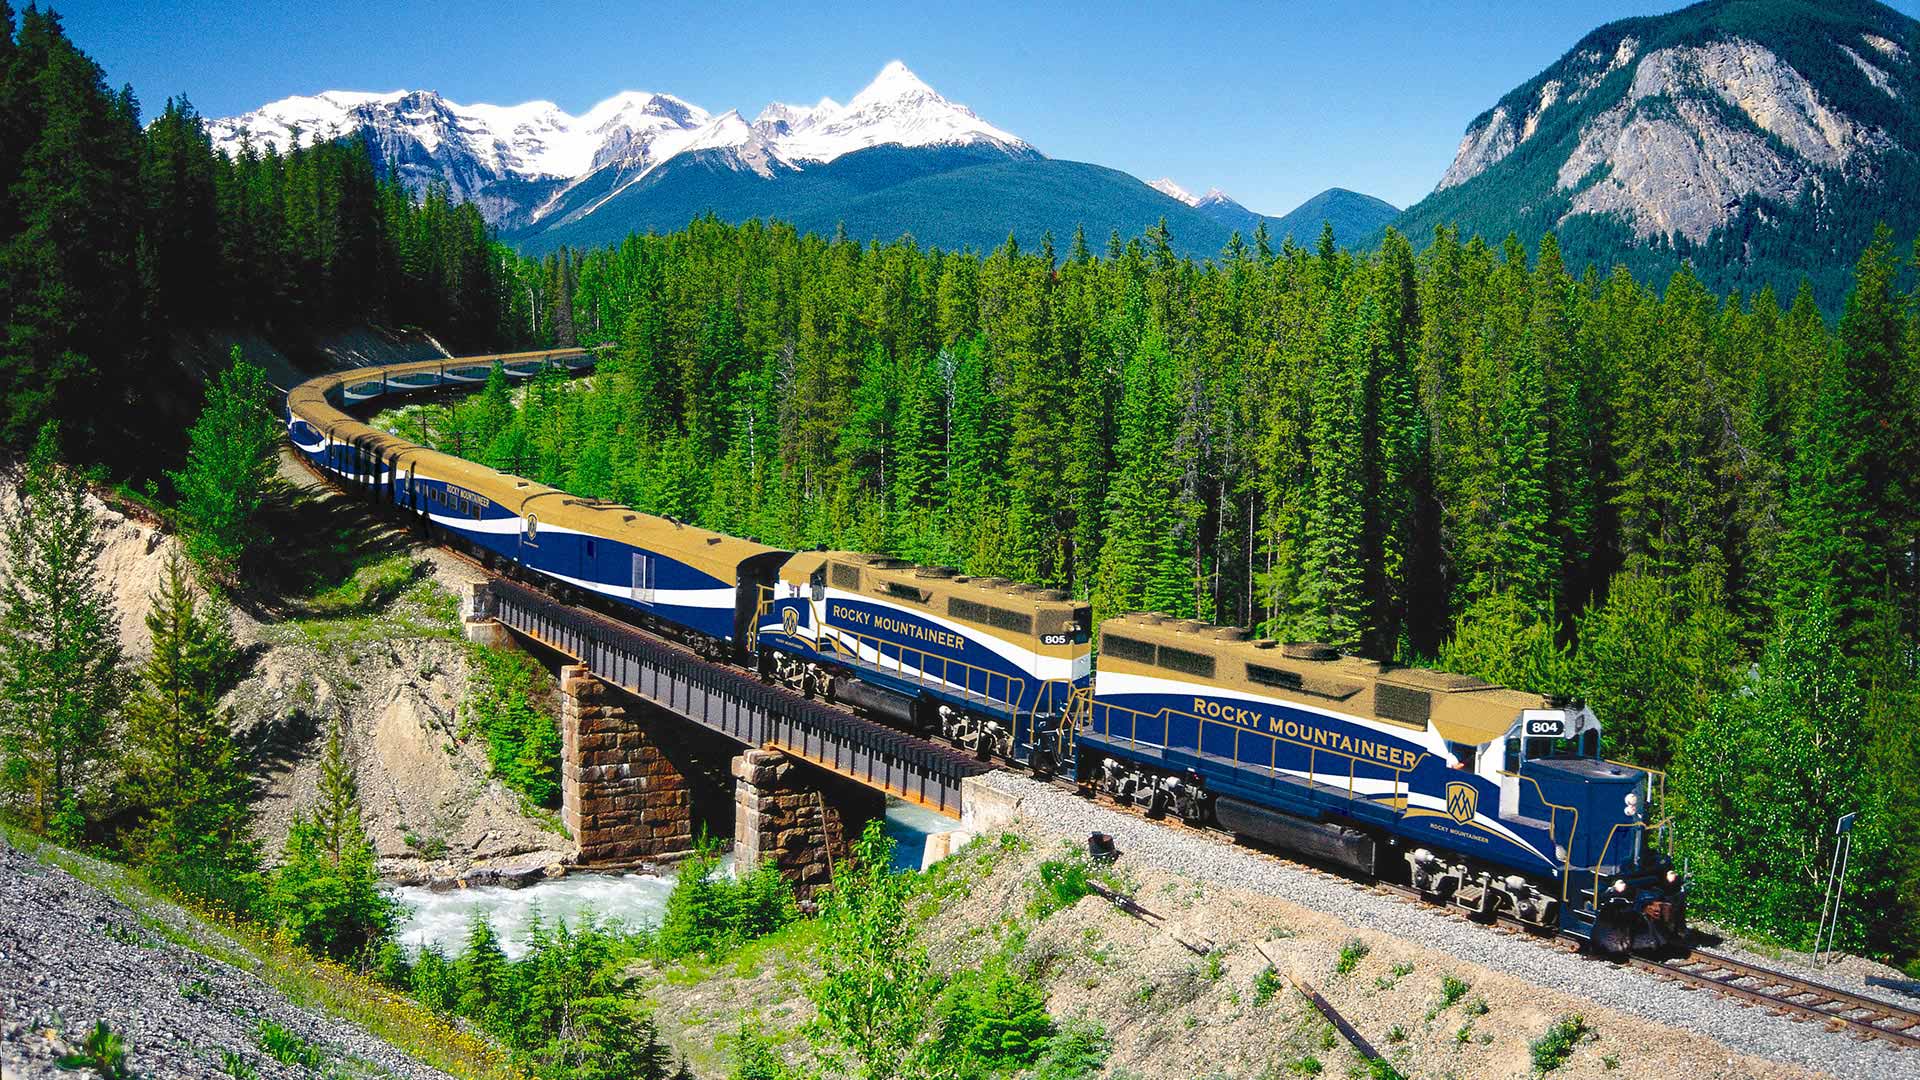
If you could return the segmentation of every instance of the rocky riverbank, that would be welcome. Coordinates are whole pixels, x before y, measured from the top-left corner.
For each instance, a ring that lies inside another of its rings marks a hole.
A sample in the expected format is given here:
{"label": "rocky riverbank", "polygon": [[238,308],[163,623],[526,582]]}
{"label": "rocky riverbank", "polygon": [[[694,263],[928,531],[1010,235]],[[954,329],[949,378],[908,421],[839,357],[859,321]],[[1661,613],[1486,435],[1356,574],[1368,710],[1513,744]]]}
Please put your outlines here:
{"label": "rocky riverbank", "polygon": [[[129,887],[121,889],[131,904],[0,839],[0,1073],[9,1078],[76,1076],[56,1063],[81,1049],[87,1033],[99,1022],[123,1042],[126,1067],[140,1077],[227,1077],[251,1075],[272,1078],[391,1076],[413,1080],[437,1080],[445,1076],[356,1024],[292,1000],[261,975],[269,965],[251,954],[244,942],[170,904],[153,900]],[[62,854],[107,884],[127,881],[120,868]],[[423,1035],[437,1027],[423,1012],[416,1017]],[[314,997],[327,996],[324,980],[309,985]],[[368,992],[356,982],[347,991]]]}

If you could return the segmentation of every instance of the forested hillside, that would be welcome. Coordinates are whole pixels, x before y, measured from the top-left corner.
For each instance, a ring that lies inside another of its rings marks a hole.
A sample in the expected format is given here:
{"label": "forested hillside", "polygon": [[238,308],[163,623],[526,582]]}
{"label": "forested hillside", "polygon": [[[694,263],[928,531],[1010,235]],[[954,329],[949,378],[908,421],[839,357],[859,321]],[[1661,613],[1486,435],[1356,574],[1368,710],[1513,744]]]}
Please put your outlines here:
{"label": "forested hillside", "polygon": [[411,434],[555,485],[784,546],[840,545],[1069,588],[1103,616],[1145,607],[1404,661],[1427,658],[1513,684],[1586,698],[1608,726],[1615,753],[1674,770],[1702,899],[1719,915],[1792,938],[1807,930],[1833,817],[1859,807],[1873,820],[1870,897],[1898,914],[1864,931],[1877,949],[1911,955],[1918,885],[1909,816],[1881,813],[1920,795],[1920,744],[1915,727],[1915,537],[1920,525],[1920,297],[1897,291],[1907,252],[1884,234],[1860,256],[1844,316],[1830,328],[1804,288],[1795,297],[1714,295],[1686,270],[1659,284],[1564,266],[1549,235],[1539,257],[1441,230],[1423,252],[1395,233],[1376,254],[1240,247],[1205,265],[1177,258],[1161,233],[1093,253],[1078,236],[1065,253],[1003,247],[986,257],[800,236],[786,226],[700,221],[687,231],[548,260],[540,274],[556,285],[540,338],[615,345],[589,389],[539,382],[517,410],[503,381],[465,405],[412,412]]}
{"label": "forested hillside", "polygon": [[377,179],[363,146],[329,143],[278,153],[216,154],[190,104],[171,100],[145,129],[131,90],[110,91],[102,70],[67,38],[56,15],[29,8],[15,24],[12,7],[0,0],[0,115],[0,365],[0,441],[18,449],[48,419],[62,420],[67,443],[108,457],[125,448],[119,467],[152,466],[155,448],[170,458],[179,439],[145,414],[153,387],[182,375],[169,357],[173,345],[221,330],[263,333],[297,356],[318,333],[372,322],[420,326],[451,347],[486,345],[515,332],[500,321],[506,255],[491,243],[477,210],[434,193],[417,202],[397,184]]}

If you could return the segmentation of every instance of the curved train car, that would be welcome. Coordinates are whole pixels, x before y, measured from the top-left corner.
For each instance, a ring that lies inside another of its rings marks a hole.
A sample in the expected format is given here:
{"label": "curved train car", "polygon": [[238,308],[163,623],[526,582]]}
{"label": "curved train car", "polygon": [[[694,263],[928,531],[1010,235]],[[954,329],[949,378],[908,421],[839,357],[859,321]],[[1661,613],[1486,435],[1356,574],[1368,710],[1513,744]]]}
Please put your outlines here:
{"label": "curved train car", "polygon": [[1646,842],[1649,772],[1599,759],[1600,725],[1591,713],[1471,678],[1344,657],[1329,648],[1249,640],[1245,630],[1132,614],[1104,621],[1094,695],[1076,739],[1080,777],[1115,795],[1352,867],[1368,874],[1404,874],[1417,889],[1487,916],[1501,911],[1534,925],[1564,929],[1608,952],[1670,944],[1684,932],[1684,887],[1669,860]]}
{"label": "curved train car", "polygon": [[421,362],[351,371],[310,380],[288,393],[287,421],[290,440],[316,467],[482,555],[487,560],[545,580],[611,610],[672,631],[713,652],[743,656],[752,632],[752,616],[759,596],[791,553],[597,500],[584,499],[398,438],[356,419],[345,410],[402,395],[484,382],[496,364],[512,379],[529,379],[549,365],[576,370],[591,365],[592,357],[581,349]]}
{"label": "curved train car", "polygon": [[799,553],[787,562],[761,609],[758,641],[767,670],[803,687],[810,667],[828,672],[830,693],[923,733],[937,733],[983,752],[1029,760],[1044,770],[1062,756],[1063,720],[1075,694],[1087,692],[1091,676],[1090,608],[1060,592],[867,554],[832,551]]}

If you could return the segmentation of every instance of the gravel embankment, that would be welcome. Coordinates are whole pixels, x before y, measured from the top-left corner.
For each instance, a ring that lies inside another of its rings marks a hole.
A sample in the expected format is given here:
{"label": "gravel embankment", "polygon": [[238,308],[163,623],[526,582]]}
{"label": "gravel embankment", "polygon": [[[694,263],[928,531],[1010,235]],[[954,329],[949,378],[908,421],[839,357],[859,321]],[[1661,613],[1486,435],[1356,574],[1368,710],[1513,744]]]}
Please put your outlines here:
{"label": "gravel embankment", "polygon": [[[0,839],[0,1073],[9,1078],[80,1076],[57,1068],[56,1059],[74,1049],[98,1020],[126,1041],[128,1068],[141,1077],[224,1077],[223,1052],[238,1053],[263,1079],[316,1076],[314,1071],[281,1063],[260,1050],[256,1036],[263,1021],[273,1021],[318,1047],[343,1076],[388,1076],[413,1080],[440,1080],[445,1074],[425,1066],[350,1023],[298,1007],[263,980],[239,968],[168,942],[126,905],[55,867],[45,865]],[[212,933],[175,908],[157,906],[147,917],[193,933]]]}
{"label": "gravel embankment", "polygon": [[[1019,799],[1022,819],[1076,840],[1096,830],[1112,835],[1125,863],[1137,860],[1194,879],[1280,897],[1309,908],[1332,913],[1350,925],[1389,934],[1540,985],[1585,998],[1621,1012],[1704,1035],[1742,1053],[1861,1080],[1920,1076],[1920,1054],[1881,1043],[1859,1043],[1809,1023],[1796,1023],[1703,991],[1688,991],[1643,974],[1469,923],[1341,880],[1321,876],[1214,837],[1143,820],[1082,799],[1059,788],[1002,772],[987,777],[988,787]],[[1859,978],[1829,971],[1820,978],[1848,988],[1888,994],[1888,986],[1865,985]]]}

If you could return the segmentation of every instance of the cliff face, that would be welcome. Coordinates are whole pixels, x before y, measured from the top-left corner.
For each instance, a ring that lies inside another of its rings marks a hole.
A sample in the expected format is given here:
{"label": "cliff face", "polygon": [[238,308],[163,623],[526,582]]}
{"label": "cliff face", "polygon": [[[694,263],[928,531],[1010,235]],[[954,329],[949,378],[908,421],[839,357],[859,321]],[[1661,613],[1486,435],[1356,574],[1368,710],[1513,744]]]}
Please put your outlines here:
{"label": "cliff face", "polygon": [[1727,269],[1735,286],[1763,261],[1781,279],[1849,263],[1875,221],[1886,220],[1903,233],[1920,226],[1920,66],[1920,24],[1880,4],[1853,0],[1823,5],[1797,0],[1713,0],[1665,16],[1628,20],[1596,29],[1553,65],[1513,91],[1472,122],[1433,194],[1406,212],[1399,226],[1417,237],[1444,223],[1496,239],[1512,230],[1531,243],[1543,231],[1603,238],[1583,251],[1606,263],[1609,247],[1667,248],[1690,256],[1706,277]]}
{"label": "cliff face", "polygon": [[[229,613],[246,661],[242,679],[225,697],[238,734],[254,760],[257,788],[255,831],[269,860],[279,857],[291,817],[306,808],[315,793],[326,732],[339,726],[362,794],[363,816],[387,877],[408,882],[450,880],[510,859],[516,869],[560,862],[572,845],[556,828],[523,813],[520,798],[490,777],[484,741],[462,731],[462,704],[469,699],[469,651],[460,634],[454,594],[475,571],[441,552],[392,533],[286,459],[281,474],[293,492],[276,511],[276,534],[289,548],[295,578],[306,572],[298,563],[324,546],[325,529],[366,530],[362,544],[382,554],[384,569],[405,583],[398,589],[371,591],[365,602],[321,610],[300,596],[281,596],[279,587],[255,585]],[[137,665],[151,648],[146,618],[179,541],[152,523],[94,499],[95,518],[104,547],[99,563],[102,582],[114,596],[121,642],[130,665]],[[0,521],[13,510],[15,496],[10,484],[0,484]],[[312,551],[288,537],[320,536]]]}

